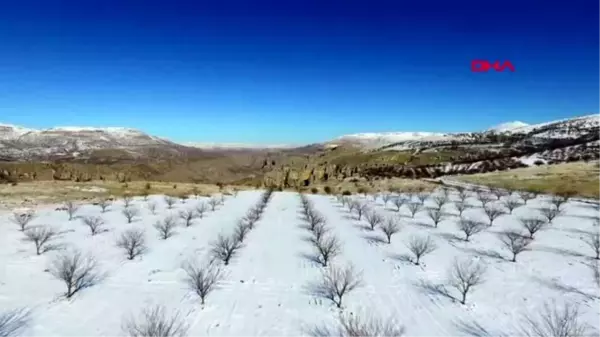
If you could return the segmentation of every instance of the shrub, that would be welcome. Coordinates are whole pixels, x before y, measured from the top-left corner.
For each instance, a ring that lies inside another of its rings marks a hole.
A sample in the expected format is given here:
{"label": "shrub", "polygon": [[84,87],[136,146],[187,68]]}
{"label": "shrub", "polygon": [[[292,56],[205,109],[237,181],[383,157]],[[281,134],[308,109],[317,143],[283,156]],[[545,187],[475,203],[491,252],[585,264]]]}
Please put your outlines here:
{"label": "shrub", "polygon": [[325,186],[323,189],[326,194],[331,194],[332,192],[332,190],[330,186]]}
{"label": "shrub", "polygon": [[95,259],[90,255],[85,256],[78,250],[71,250],[59,255],[52,260],[49,270],[54,277],[64,282],[67,288],[65,294],[66,298],[70,298],[75,294],[81,290],[93,286],[100,280],[101,276],[97,272],[97,264]]}
{"label": "shrub", "polygon": [[318,188],[314,187],[312,188],[311,189],[311,193],[316,194],[319,192]]}
{"label": "shrub", "polygon": [[351,194],[353,193],[348,190],[344,190],[342,193],[343,196],[348,196],[353,195]]}
{"label": "shrub", "polygon": [[153,307],[144,309],[141,315],[138,319],[132,318],[125,320],[122,326],[122,330],[130,337],[182,337],[186,336],[189,327],[177,313],[169,317],[166,313],[164,307],[160,306],[155,306]]}

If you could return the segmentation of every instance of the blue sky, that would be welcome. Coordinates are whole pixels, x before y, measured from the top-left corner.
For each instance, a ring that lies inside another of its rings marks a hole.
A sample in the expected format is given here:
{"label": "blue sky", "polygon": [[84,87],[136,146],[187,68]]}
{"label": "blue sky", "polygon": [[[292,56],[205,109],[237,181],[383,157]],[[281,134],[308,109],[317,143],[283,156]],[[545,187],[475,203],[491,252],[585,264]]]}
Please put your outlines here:
{"label": "blue sky", "polygon": [[[366,1],[287,0],[267,1],[161,1],[21,0],[4,2],[0,11],[0,122],[36,127],[49,127],[58,125],[129,126],[178,141],[267,143],[310,143],[349,133],[387,131],[469,131],[483,129],[505,121],[519,120],[532,123],[598,112],[598,2],[593,0],[550,1],[527,0],[485,1],[370,0]],[[517,72],[471,73],[470,63],[472,59],[511,60]]]}

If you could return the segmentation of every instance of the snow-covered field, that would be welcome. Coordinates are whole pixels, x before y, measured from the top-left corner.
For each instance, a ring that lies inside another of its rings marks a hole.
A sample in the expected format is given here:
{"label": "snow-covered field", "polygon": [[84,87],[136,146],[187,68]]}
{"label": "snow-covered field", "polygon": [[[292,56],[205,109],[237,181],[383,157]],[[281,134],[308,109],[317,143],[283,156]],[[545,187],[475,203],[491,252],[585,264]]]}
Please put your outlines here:
{"label": "snow-covered field", "polygon": [[[14,222],[13,213],[0,213],[0,312],[23,308],[30,310],[27,324],[17,333],[33,336],[86,336],[127,335],[122,328],[126,320],[155,305],[163,306],[168,315],[177,313],[188,328],[185,335],[308,335],[325,326],[335,329],[340,311],[347,315],[393,321],[404,326],[407,336],[482,336],[519,335],[526,314],[536,319],[546,304],[554,300],[558,308],[567,303],[579,306],[579,324],[587,324],[589,334],[598,334],[600,309],[600,287],[594,273],[598,266],[594,251],[585,241],[600,229],[595,223],[599,211],[588,204],[569,201],[561,207],[562,213],[535,235],[528,248],[511,263],[512,254],[500,243],[499,234],[510,229],[523,231],[519,218],[541,216],[540,209],[553,207],[548,196],[540,196],[496,219],[491,226],[484,226],[466,242],[458,226],[458,191],[452,191],[441,209],[444,216],[436,229],[427,212],[444,194],[439,190],[424,201],[424,208],[411,217],[408,205],[418,201],[416,194],[397,211],[393,195],[386,205],[381,196],[353,196],[344,200],[332,196],[306,195],[311,215],[323,218],[327,231],[322,242],[335,237],[340,247],[324,268],[311,242],[313,238],[299,194],[289,192],[274,192],[228,265],[220,263],[221,277],[216,288],[208,294],[204,306],[185,281],[184,262],[210,258],[213,244],[220,234],[231,235],[247,212],[259,203],[265,191],[248,191],[226,197],[223,203],[186,227],[178,212],[194,209],[209,198],[193,198],[175,203],[170,210],[162,196],[151,196],[148,201],[136,197],[129,207],[140,211],[130,224],[122,213],[125,206],[123,200],[114,201],[104,214],[98,205],[82,204],[71,221],[67,212],[54,205],[36,209],[28,228],[47,224],[61,232],[51,243],[63,245],[61,250],[51,250],[38,255],[32,242],[24,241],[25,235]],[[97,260],[96,272],[103,276],[98,282],[77,292],[70,298],[65,298],[66,286],[49,272],[56,257],[75,248]],[[362,283],[344,296],[341,309],[315,289],[325,269],[352,266]],[[483,282],[472,287],[467,295],[465,304],[460,304],[461,295],[448,279],[456,258],[484,268]],[[401,230],[393,235],[389,244],[379,225],[372,231],[364,215],[358,220],[357,212],[347,210],[352,201],[367,205],[368,211],[399,223]],[[147,250],[132,260],[116,244],[117,238],[129,228],[144,228]],[[411,237],[430,238],[437,248],[423,256],[419,266],[413,263],[414,257],[408,247]],[[465,201],[470,207],[463,212],[464,217],[486,223],[490,222],[474,192]],[[153,225],[171,214],[178,219],[175,235],[163,241]],[[92,236],[89,228],[83,225],[83,217],[100,216],[108,229]],[[513,195],[488,202],[498,208]],[[155,215],[150,210],[149,204],[157,204]]]}

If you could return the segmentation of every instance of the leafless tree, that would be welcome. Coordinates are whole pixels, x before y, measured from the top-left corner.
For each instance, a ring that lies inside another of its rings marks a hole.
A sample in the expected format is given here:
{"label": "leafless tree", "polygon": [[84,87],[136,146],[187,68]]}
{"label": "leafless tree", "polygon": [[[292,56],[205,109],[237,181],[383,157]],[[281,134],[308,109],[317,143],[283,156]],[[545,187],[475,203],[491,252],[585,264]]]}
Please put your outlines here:
{"label": "leafless tree", "polygon": [[31,318],[31,310],[24,308],[19,308],[21,309],[16,309],[0,312],[0,336],[5,337],[13,337],[20,336],[21,334],[26,328],[30,324]]}
{"label": "leafless tree", "polygon": [[432,252],[437,248],[435,244],[428,235],[427,237],[421,236],[412,236],[408,243],[408,247],[411,252],[415,255],[415,260],[412,262],[416,265],[420,265],[420,260],[423,256]]}
{"label": "leafless tree", "polygon": [[508,198],[503,201],[503,205],[508,209],[510,214],[512,214],[513,210],[521,206],[522,205],[520,201],[516,199],[512,198]]}
{"label": "leafless tree", "polygon": [[118,239],[116,243],[117,247],[122,248],[126,253],[127,259],[132,260],[145,252],[147,248],[145,234],[144,230],[136,228],[130,228],[122,233]]}
{"label": "leafless tree", "polygon": [[388,244],[391,243],[391,239],[392,235],[399,232],[400,230],[400,226],[396,218],[390,216],[389,218],[388,216],[380,227],[382,231],[386,236]]}
{"label": "leafless tree", "polygon": [[594,233],[590,233],[583,239],[585,243],[591,247],[594,250],[595,254],[595,258],[596,260],[600,259],[600,233],[596,232]]}
{"label": "leafless tree", "polygon": [[446,203],[447,203],[449,199],[447,195],[443,194],[441,195],[436,195],[432,197],[432,200],[436,208],[436,209],[441,210]]}
{"label": "leafless tree", "polygon": [[544,308],[538,311],[537,317],[530,314],[526,314],[521,328],[521,333],[526,336],[545,337],[578,337],[591,335],[591,327],[581,320],[581,316],[578,305],[569,303],[565,303],[564,305],[559,307],[554,300],[544,303]]}
{"label": "leafless tree", "polygon": [[313,243],[316,250],[318,254],[318,261],[322,266],[326,267],[332,258],[340,254],[341,248],[339,241],[336,236],[332,235],[328,235],[326,236],[322,236],[320,240],[314,240]]}
{"label": "leafless tree", "polygon": [[104,214],[110,205],[110,201],[107,199],[102,199],[98,201],[98,206],[101,208],[101,212]]}
{"label": "leafless tree", "polygon": [[460,230],[465,234],[465,238],[464,240],[468,242],[471,236],[476,234],[484,230],[486,226],[482,223],[478,221],[470,219],[461,218],[457,223],[459,230]]}
{"label": "leafless tree", "polygon": [[220,205],[224,205],[224,204],[226,200],[226,198],[224,194],[222,194],[219,199],[219,201]]}
{"label": "leafless tree", "polygon": [[562,206],[568,201],[568,197],[556,195],[550,198],[550,203],[555,206],[557,210],[561,210]]}
{"label": "leafless tree", "polygon": [[545,227],[546,223],[545,220],[538,218],[520,218],[519,220],[521,224],[529,233],[529,237],[532,241],[534,238],[534,234],[540,230]]}
{"label": "leafless tree", "polygon": [[219,204],[219,200],[215,197],[211,197],[208,201],[209,206],[210,204],[211,210],[211,211],[215,211],[216,208]]}
{"label": "leafless tree", "polygon": [[101,217],[95,216],[86,216],[82,218],[82,220],[83,224],[89,228],[92,236],[93,236],[104,231],[104,227],[105,223],[103,219]]}
{"label": "leafless tree", "polygon": [[240,243],[244,241],[247,235],[251,229],[251,227],[247,222],[242,219],[242,220],[238,221],[238,222],[234,230],[234,234],[235,240],[239,241]]}
{"label": "leafless tree", "polygon": [[17,212],[13,213],[13,217],[12,221],[17,225],[18,225],[20,230],[23,232],[27,229],[27,227],[31,220],[35,217],[35,213],[31,211],[27,211],[29,212]]}
{"label": "leafless tree", "polygon": [[168,317],[163,306],[154,306],[152,307],[143,309],[140,317],[136,319],[132,317],[123,322],[122,329],[129,337],[183,337],[187,334],[189,327],[178,312]]}
{"label": "leafless tree", "polygon": [[357,204],[357,202],[355,200],[349,199],[347,205],[349,212],[352,213]]}
{"label": "leafless tree", "polygon": [[149,210],[150,210],[153,215],[157,214],[156,213],[157,204],[155,202],[151,201],[147,204]]}
{"label": "leafless tree", "polygon": [[39,255],[53,249],[57,247],[53,246],[48,243],[58,235],[57,231],[53,228],[44,224],[39,226],[34,226],[28,229],[24,232],[25,236],[25,240],[34,243],[36,248],[36,254]]}
{"label": "leafless tree", "polygon": [[183,268],[186,273],[185,282],[189,288],[199,296],[202,304],[204,306],[206,297],[214,290],[222,278],[222,269],[212,261],[202,263],[194,262],[189,262],[184,265]]}
{"label": "leafless tree", "polygon": [[531,242],[531,239],[526,237],[519,233],[514,231],[507,231],[500,234],[499,238],[505,248],[506,248],[513,254],[511,261],[516,263],[516,258],[518,254],[524,251],[528,250],[528,247]]}
{"label": "leafless tree", "polygon": [[71,221],[78,210],[79,208],[79,206],[72,201],[67,201],[65,204],[65,209],[67,213],[69,216],[69,221]]}
{"label": "leafless tree", "polygon": [[161,239],[165,240],[169,238],[175,234],[175,230],[177,223],[174,217],[172,216],[167,216],[161,221],[157,221],[154,225],[154,227],[158,232]]}
{"label": "leafless tree", "polygon": [[311,209],[311,211],[307,214],[307,218],[310,229],[314,231],[315,227],[319,225],[320,224],[324,224],[325,222],[325,218],[319,213],[318,212]]}
{"label": "leafless tree", "polygon": [[370,226],[371,230],[373,230],[379,225],[382,223],[383,219],[381,215],[375,211],[370,211],[365,214],[365,218]]}
{"label": "leafless tree", "polygon": [[399,212],[401,208],[407,201],[405,198],[398,196],[399,197],[395,197],[392,199],[392,203],[396,206],[396,211]]}
{"label": "leafless tree", "polygon": [[165,197],[164,195],[164,199],[166,206],[167,204],[168,209],[172,209],[176,202],[176,199],[172,196],[166,195]]}
{"label": "leafless tree", "polygon": [[212,248],[211,250],[214,257],[222,261],[226,265],[228,265],[231,259],[236,255],[238,251],[241,247],[241,243],[233,236],[225,236],[219,233],[218,239],[211,243]]}
{"label": "leafless tree", "polygon": [[406,330],[404,326],[393,318],[383,319],[366,314],[348,313],[341,313],[338,319],[338,326],[334,327],[322,326],[318,326],[313,328],[308,331],[309,335],[315,337],[335,336],[346,337],[359,337],[363,336],[380,337],[399,337],[404,335]]}
{"label": "leafless tree", "polygon": [[65,294],[66,298],[70,298],[81,290],[92,286],[101,280],[101,276],[98,272],[98,268],[96,260],[92,255],[83,255],[82,252],[76,249],[70,249],[52,259],[49,270],[51,275],[63,282],[66,286],[66,290]]}
{"label": "leafless tree", "polygon": [[127,194],[123,196],[123,198],[124,208],[128,208],[132,205],[133,199],[134,198],[130,195]]}
{"label": "leafless tree", "polygon": [[540,208],[540,213],[545,217],[548,222],[548,223],[552,223],[554,219],[562,214],[562,212],[560,209],[552,207],[544,207]]}
{"label": "leafless tree", "polygon": [[433,221],[435,228],[437,228],[439,223],[444,219],[444,216],[440,209],[428,209],[427,212],[428,217]]}
{"label": "leafless tree", "polygon": [[518,193],[522,200],[523,199],[525,203],[526,205],[530,199],[531,200],[532,200],[537,198],[537,194],[536,192],[526,191],[519,191]]}
{"label": "leafless tree", "polygon": [[127,207],[122,210],[122,214],[124,215],[127,220],[128,223],[131,223],[135,217],[139,215],[139,213],[140,213],[138,209],[133,207]]}
{"label": "leafless tree", "polygon": [[483,193],[478,193],[477,195],[477,199],[481,202],[484,207],[494,200],[493,199],[487,192]]}
{"label": "leafless tree", "polygon": [[326,223],[319,223],[313,227],[312,232],[314,238],[313,243],[320,242],[324,237],[330,230],[329,229],[325,224]]}
{"label": "leafless tree", "polygon": [[184,225],[189,228],[192,224],[193,220],[197,217],[197,213],[194,210],[188,209],[184,210],[181,210],[179,213],[179,217],[184,221]]}
{"label": "leafless tree", "polygon": [[492,226],[495,219],[505,214],[505,211],[493,205],[487,205],[483,207],[484,213],[485,213],[490,221],[489,225]]}
{"label": "leafless tree", "polygon": [[353,265],[348,265],[344,267],[331,265],[322,271],[322,279],[319,283],[312,285],[311,290],[314,295],[331,300],[338,308],[342,307],[344,296],[359,287],[363,286],[362,273],[356,271]]}
{"label": "leafless tree", "polygon": [[357,201],[355,206],[354,208],[357,214],[358,218],[358,220],[361,220],[363,215],[364,214],[366,213],[368,209],[368,205],[365,203],[364,203]]}
{"label": "leafless tree", "polygon": [[205,202],[201,202],[196,205],[195,210],[198,215],[198,216],[201,220],[203,217],[205,212],[208,211],[208,207],[206,203]]}
{"label": "leafless tree", "polygon": [[475,262],[472,258],[467,258],[469,259],[455,260],[450,272],[450,284],[458,290],[461,294],[461,298],[460,303],[465,304],[466,302],[466,297],[470,290],[484,281],[485,267],[481,262]]}
{"label": "leafless tree", "polygon": [[464,211],[468,208],[471,207],[464,201],[458,200],[454,205],[458,212],[459,212],[459,216],[462,216]]}
{"label": "leafless tree", "polygon": [[508,194],[506,190],[494,187],[490,189],[491,194],[495,196],[497,200],[498,200],[502,199],[500,198],[507,195]]}
{"label": "leafless tree", "polygon": [[387,193],[382,193],[381,197],[384,203],[384,206],[387,207],[387,204],[392,198],[391,194]]}
{"label": "leafless tree", "polygon": [[468,199],[469,195],[469,191],[467,189],[461,188],[463,189],[458,189],[458,195],[459,201],[463,202],[464,204],[467,199]]}
{"label": "leafless tree", "polygon": [[419,212],[422,208],[422,204],[418,202],[411,202],[407,204],[407,206],[411,214],[412,218],[414,218],[417,212]]}
{"label": "leafless tree", "polygon": [[421,205],[424,205],[425,201],[429,198],[429,194],[425,192],[421,192],[416,195]]}

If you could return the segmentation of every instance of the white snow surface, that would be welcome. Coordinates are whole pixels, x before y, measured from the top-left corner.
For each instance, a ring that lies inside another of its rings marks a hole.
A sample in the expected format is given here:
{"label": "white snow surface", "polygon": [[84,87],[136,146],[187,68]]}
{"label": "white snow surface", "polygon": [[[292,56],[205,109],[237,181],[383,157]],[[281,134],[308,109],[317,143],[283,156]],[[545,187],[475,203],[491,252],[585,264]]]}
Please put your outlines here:
{"label": "white snow surface", "polygon": [[498,132],[504,132],[512,130],[518,128],[522,128],[528,126],[529,124],[519,121],[512,121],[514,122],[509,122],[500,124],[493,127],[487,130],[487,131]]}
{"label": "white snow surface", "polygon": [[[66,212],[54,210],[58,205],[39,207],[30,225],[49,224],[65,232],[58,241],[94,255],[106,277],[103,281],[78,293],[69,300],[62,297],[66,287],[45,271],[56,252],[48,252],[36,257],[33,243],[22,241],[24,236],[10,220],[11,212],[0,212],[0,311],[23,307],[32,308],[31,322],[22,334],[30,336],[109,336],[124,335],[121,326],[122,320],[152,304],[161,304],[172,312],[178,311],[190,327],[188,335],[235,336],[307,335],[306,328],[319,324],[334,324],[338,310],[328,300],[313,296],[308,285],[319,280],[321,268],[305,257],[312,252],[308,231],[303,228],[298,193],[275,192],[254,229],[250,231],[238,255],[225,268],[225,276],[218,289],[208,295],[205,306],[201,306],[198,297],[186,288],[182,263],[189,259],[200,259],[209,252],[211,243],[219,233],[230,234],[239,218],[260,199],[261,191],[247,191],[227,198],[224,204],[187,227],[179,225],[176,236],[161,241],[152,225],[169,214],[194,206],[202,200],[191,198],[168,211],[162,196],[151,196],[150,200],[158,204],[157,215],[151,214],[145,201],[136,198],[133,204],[142,212],[132,224],[127,224],[122,214],[123,200],[117,201],[104,214],[93,204],[82,205],[77,214],[102,216],[110,231],[92,236],[79,218],[69,221]],[[382,243],[382,232],[365,230],[366,221],[358,219],[332,197],[309,195],[317,210],[323,214],[330,229],[341,240],[341,254],[332,260],[335,265],[352,264],[363,273],[364,285],[344,297],[343,311],[384,318],[392,317],[404,324],[407,336],[466,336],[476,330],[490,336],[505,335],[521,335],[516,330],[524,312],[538,314],[545,301],[554,299],[561,304],[567,302],[580,304],[581,320],[598,330],[600,310],[599,290],[590,266],[598,267],[593,258],[593,251],[581,240],[584,235],[599,230],[593,223],[598,214],[584,203],[568,202],[564,208],[564,215],[556,218],[548,228],[536,234],[530,250],[519,254],[515,263],[506,260],[511,256],[500,244],[496,234],[504,229],[519,228],[518,218],[537,215],[539,207],[548,205],[547,196],[541,196],[497,219],[492,226],[464,242],[456,224],[457,216],[449,216],[434,228],[423,210],[412,219],[404,205],[399,213],[379,200],[355,196],[381,215],[398,217],[403,229],[393,236],[391,244]],[[470,292],[465,306],[453,300],[459,293],[446,282],[448,270],[456,257],[478,260],[487,266],[485,281]],[[130,262],[115,245],[115,237],[130,227],[145,228],[149,251]],[[439,248],[423,257],[420,267],[405,260],[409,253],[406,243],[412,235],[429,235]],[[465,211],[465,216],[483,221],[485,216],[474,197],[467,200],[473,207]],[[454,194],[443,211],[456,215]]]}

